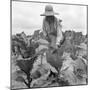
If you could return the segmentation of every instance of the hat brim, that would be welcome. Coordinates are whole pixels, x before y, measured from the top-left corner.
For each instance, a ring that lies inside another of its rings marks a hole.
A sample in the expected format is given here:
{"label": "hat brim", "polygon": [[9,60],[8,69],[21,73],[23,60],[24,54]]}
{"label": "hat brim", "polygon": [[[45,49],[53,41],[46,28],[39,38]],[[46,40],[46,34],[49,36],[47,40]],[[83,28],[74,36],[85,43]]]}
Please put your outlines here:
{"label": "hat brim", "polygon": [[51,12],[46,12],[42,14],[39,15],[42,16],[50,16],[59,15],[59,13]]}

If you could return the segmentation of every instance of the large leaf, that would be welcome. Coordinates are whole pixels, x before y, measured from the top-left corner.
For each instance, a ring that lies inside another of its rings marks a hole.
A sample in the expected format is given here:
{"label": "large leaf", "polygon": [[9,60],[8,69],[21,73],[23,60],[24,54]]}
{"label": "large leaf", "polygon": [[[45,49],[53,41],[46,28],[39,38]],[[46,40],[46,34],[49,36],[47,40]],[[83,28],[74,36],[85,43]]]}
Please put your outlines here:
{"label": "large leaf", "polygon": [[62,65],[62,61],[63,61],[60,55],[57,53],[52,54],[51,52],[47,52],[46,56],[47,58],[47,62],[52,66],[55,68],[56,68],[56,70],[60,69]]}
{"label": "large leaf", "polygon": [[35,42],[38,42],[40,44],[44,45],[48,45],[50,43],[46,40],[44,39],[40,39]]}
{"label": "large leaf", "polygon": [[15,80],[19,82],[24,82],[25,81],[23,77],[22,76],[18,76]]}
{"label": "large leaf", "polygon": [[47,62],[46,58],[46,54],[45,52],[43,56],[41,55],[39,55],[36,61],[33,66],[33,68],[31,72],[32,73],[38,72],[42,75],[43,75],[47,72],[46,71],[50,70],[55,73],[58,73],[56,69]]}
{"label": "large leaf", "polygon": [[38,38],[40,30],[38,30],[34,31],[34,33],[33,38],[36,39]]}
{"label": "large leaf", "polygon": [[28,58],[34,55],[35,53],[35,48],[32,46],[28,47],[27,48],[27,49],[22,50],[21,48],[21,51],[23,58]]}
{"label": "large leaf", "polygon": [[22,71],[20,70],[17,70],[16,73],[17,76],[21,76],[26,74]]}
{"label": "large leaf", "polygon": [[[41,85],[45,84],[45,82],[47,79],[50,73],[50,71],[47,71],[46,74],[44,70],[44,74],[39,78],[35,79],[31,82],[31,87],[35,87],[35,86],[39,87],[37,86],[41,87]],[[43,69],[41,68],[42,73],[43,71]]]}
{"label": "large leaf", "polygon": [[21,70],[25,72],[27,74],[29,74],[32,69],[34,61],[35,61],[36,57],[34,58],[33,58],[30,60],[19,60],[18,59],[17,64]]}
{"label": "large leaf", "polygon": [[[68,54],[64,54],[64,57],[65,59],[62,66],[60,73],[60,77],[63,78],[65,79],[63,80],[68,80],[69,84],[72,85],[82,84],[86,84],[86,72],[85,74],[86,69],[85,64],[81,61],[83,60],[77,59],[76,61],[72,60],[73,59],[69,57],[71,56],[67,53]],[[80,71],[81,69],[82,71],[83,72]],[[65,55],[66,55],[66,56],[65,57]],[[78,72],[78,70],[79,70],[79,71]],[[82,78],[79,78],[80,77]]]}

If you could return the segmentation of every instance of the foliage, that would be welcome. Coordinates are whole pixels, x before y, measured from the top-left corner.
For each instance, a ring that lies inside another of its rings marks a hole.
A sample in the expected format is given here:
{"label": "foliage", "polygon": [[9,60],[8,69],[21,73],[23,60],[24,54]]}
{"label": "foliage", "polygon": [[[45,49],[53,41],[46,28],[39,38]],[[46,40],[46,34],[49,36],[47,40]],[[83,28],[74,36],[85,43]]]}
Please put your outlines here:
{"label": "foliage", "polygon": [[[38,56],[35,56],[30,59],[28,60],[19,60],[15,61],[18,63],[16,63],[18,67],[19,65],[20,70],[22,71],[26,74],[28,82],[28,84],[26,84],[29,88],[30,86],[31,81],[30,74],[31,69],[32,71],[33,65],[34,63],[37,57]],[[20,80],[22,80],[22,81],[24,80],[20,77],[19,76]],[[19,71],[18,73],[20,73]]]}
{"label": "foliage", "polygon": [[12,52],[16,55],[21,55],[21,58],[18,57],[20,56],[17,56],[16,61],[14,64],[19,67],[20,70],[16,70],[14,74],[16,76],[14,80],[18,82],[24,83],[28,88],[33,87],[39,87],[56,86],[61,86],[76,85],[87,84],[87,58],[88,60],[87,51],[87,34],[86,36],[81,33],[82,32],[69,31],[63,32],[64,38],[61,45],[58,49],[54,49],[49,47],[49,43],[45,39],[42,32],[39,31],[41,30],[36,30],[33,35],[29,36],[26,36],[24,32],[16,35],[12,36]]}

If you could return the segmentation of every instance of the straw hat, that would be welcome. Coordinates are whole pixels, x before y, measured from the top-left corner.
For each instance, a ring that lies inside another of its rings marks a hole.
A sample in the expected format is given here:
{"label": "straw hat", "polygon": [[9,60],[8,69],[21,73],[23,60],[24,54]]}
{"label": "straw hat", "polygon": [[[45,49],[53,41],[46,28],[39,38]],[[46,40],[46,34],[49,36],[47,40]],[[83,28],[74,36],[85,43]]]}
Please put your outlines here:
{"label": "straw hat", "polygon": [[50,5],[46,5],[45,10],[46,11],[42,14],[40,15],[43,16],[51,16],[58,15],[58,13],[55,13],[52,6]]}

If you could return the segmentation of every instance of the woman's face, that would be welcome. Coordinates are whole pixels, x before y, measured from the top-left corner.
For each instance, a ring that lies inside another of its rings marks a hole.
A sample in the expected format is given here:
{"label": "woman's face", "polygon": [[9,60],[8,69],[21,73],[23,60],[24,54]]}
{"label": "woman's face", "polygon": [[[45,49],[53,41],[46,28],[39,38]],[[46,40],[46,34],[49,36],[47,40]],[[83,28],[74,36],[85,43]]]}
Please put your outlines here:
{"label": "woman's face", "polygon": [[49,22],[54,22],[54,16],[46,16],[46,20]]}

